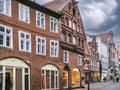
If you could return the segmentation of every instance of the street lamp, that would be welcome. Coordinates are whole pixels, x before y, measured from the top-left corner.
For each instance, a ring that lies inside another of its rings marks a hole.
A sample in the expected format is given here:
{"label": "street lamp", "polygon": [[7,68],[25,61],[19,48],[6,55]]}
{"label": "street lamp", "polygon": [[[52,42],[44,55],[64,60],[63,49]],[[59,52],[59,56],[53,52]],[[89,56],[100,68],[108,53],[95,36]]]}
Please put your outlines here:
{"label": "street lamp", "polygon": [[87,79],[88,89],[86,90],[90,90],[90,63],[89,58],[84,58],[84,59],[88,66],[88,75]]}

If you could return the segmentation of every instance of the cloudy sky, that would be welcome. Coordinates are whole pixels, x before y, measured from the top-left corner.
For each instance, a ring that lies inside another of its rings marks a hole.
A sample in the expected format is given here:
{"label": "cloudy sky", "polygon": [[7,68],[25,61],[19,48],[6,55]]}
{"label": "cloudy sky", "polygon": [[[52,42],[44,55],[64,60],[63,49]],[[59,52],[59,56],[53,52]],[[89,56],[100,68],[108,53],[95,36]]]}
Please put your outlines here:
{"label": "cloudy sky", "polygon": [[[108,33],[109,31],[113,31],[114,35],[114,40],[117,45],[119,44],[120,46],[120,18],[119,20],[120,16],[120,0],[76,0],[79,1],[78,6],[79,4],[79,8],[83,23],[84,27],[86,33],[91,34],[95,34]],[[51,0],[35,0],[38,1],[42,2],[39,4],[42,4],[49,1],[53,1]]]}
{"label": "cloudy sky", "polygon": [[114,37],[114,40],[117,45],[119,44],[120,46],[120,18],[119,20],[120,16],[120,0],[79,0],[79,5],[78,3],[79,7],[81,16],[83,21],[85,32],[91,34],[97,34],[109,32],[109,31],[113,31],[115,39]]}

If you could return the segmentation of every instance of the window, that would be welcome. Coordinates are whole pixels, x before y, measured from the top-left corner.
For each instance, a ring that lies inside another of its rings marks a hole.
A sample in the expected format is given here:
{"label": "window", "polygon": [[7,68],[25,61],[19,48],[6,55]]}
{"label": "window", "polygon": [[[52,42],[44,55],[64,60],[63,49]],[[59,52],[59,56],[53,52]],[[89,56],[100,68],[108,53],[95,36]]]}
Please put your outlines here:
{"label": "window", "polygon": [[58,32],[58,28],[57,19],[53,17],[50,17],[50,31],[53,32],[57,33]]}
{"label": "window", "polygon": [[0,13],[4,14],[8,16],[11,16],[11,0],[0,0]]}
{"label": "window", "polygon": [[42,84],[41,82],[42,86],[41,84],[42,88],[42,90],[54,90],[58,89],[59,84],[58,86],[59,82],[58,84],[59,76],[59,75],[57,67],[53,65],[49,64],[46,64],[48,65],[43,66],[41,72],[42,73],[41,78]]}
{"label": "window", "polygon": [[31,35],[30,34],[25,32],[19,31],[19,48],[22,52],[23,51],[31,52]]}
{"label": "window", "polygon": [[40,12],[36,11],[36,24],[38,27],[45,28],[45,14],[44,14]]}
{"label": "window", "polygon": [[80,44],[81,41],[79,37],[78,41],[78,45],[80,48],[80,46],[81,42]]}
{"label": "window", "polygon": [[66,16],[66,25],[69,26],[69,20]]}
{"label": "window", "polygon": [[61,37],[62,40],[66,40],[66,33],[64,32],[62,32]]}
{"label": "window", "polygon": [[76,30],[76,22],[74,20],[73,25],[73,30]]}
{"label": "window", "polygon": [[72,22],[73,21],[69,20],[69,27],[72,28]]}
{"label": "window", "polygon": [[36,48],[36,52],[37,54],[46,55],[46,39],[41,37],[36,37],[36,46],[37,44]]}
{"label": "window", "polygon": [[67,37],[67,42],[70,43],[71,43],[71,35],[69,33]]}
{"label": "window", "polygon": [[73,44],[76,45],[76,39],[77,38],[73,37]]}
{"label": "window", "polygon": [[63,62],[65,63],[69,63],[69,51],[64,50],[63,53]]}
{"label": "window", "polygon": [[76,16],[76,11],[73,7],[73,16]]}
{"label": "window", "polygon": [[51,40],[50,43],[50,56],[53,57],[58,57],[58,41]]}
{"label": "window", "polygon": [[82,56],[80,55],[78,55],[78,65],[81,66],[82,66]]}
{"label": "window", "polygon": [[13,40],[12,33],[12,28],[2,25],[0,25],[0,46],[11,48],[13,48],[12,44],[13,46],[12,38]]}
{"label": "window", "polygon": [[29,7],[26,6],[22,4],[19,4],[19,20],[29,23],[30,23],[30,12]]}

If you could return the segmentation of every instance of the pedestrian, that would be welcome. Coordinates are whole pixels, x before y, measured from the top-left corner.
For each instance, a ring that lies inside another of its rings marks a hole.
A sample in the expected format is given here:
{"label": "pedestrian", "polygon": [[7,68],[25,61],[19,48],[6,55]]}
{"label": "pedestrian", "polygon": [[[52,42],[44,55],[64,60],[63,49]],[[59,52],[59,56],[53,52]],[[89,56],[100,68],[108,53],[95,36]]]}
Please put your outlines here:
{"label": "pedestrian", "polygon": [[115,78],[113,76],[113,83],[115,83]]}

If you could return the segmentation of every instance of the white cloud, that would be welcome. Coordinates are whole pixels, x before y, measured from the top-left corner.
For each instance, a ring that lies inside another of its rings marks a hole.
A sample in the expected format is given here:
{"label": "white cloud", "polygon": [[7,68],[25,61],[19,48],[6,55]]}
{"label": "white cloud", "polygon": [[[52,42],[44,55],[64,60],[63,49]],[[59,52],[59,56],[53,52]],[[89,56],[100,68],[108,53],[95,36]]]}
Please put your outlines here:
{"label": "white cloud", "polygon": [[80,1],[80,8],[82,17],[86,27],[89,28],[94,28],[92,27],[96,28],[100,26],[104,22],[109,19],[116,19],[116,16],[112,14],[115,9],[116,9],[117,5],[117,4],[116,0],[103,0],[100,2],[101,1],[97,2],[96,0],[94,2],[94,0],[90,3],[86,3],[82,4]]}

